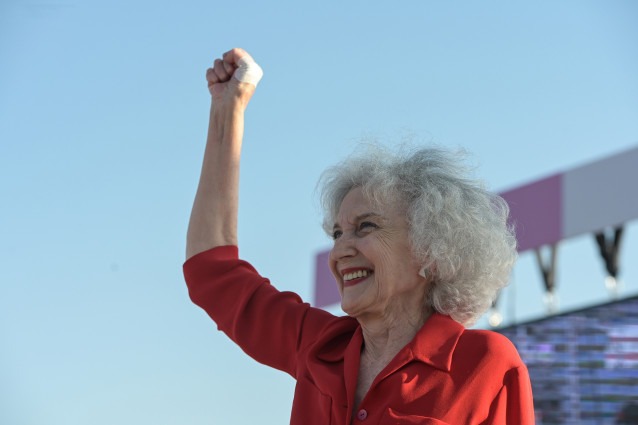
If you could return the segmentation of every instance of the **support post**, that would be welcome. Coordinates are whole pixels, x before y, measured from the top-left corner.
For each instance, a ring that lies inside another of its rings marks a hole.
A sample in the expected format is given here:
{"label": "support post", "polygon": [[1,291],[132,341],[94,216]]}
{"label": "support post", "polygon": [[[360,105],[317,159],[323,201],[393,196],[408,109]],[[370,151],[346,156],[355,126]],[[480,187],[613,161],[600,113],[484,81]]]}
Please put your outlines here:
{"label": "support post", "polygon": [[501,293],[499,292],[492,303],[491,307],[488,313],[488,321],[490,326],[494,328],[500,326],[503,320],[502,314],[498,308],[498,304]]}
{"label": "support post", "polygon": [[613,298],[618,298],[618,288],[617,277],[619,270],[619,262],[618,262],[620,247],[620,243],[623,232],[623,226],[621,225],[611,229],[606,229],[595,234],[595,239],[598,245],[608,276],[605,281],[605,285]]}
{"label": "support post", "polygon": [[555,273],[556,271],[556,261],[558,244],[556,243],[549,245],[550,252],[548,262],[544,261],[541,251],[541,247],[535,249],[536,254],[539,267],[542,275],[546,293],[544,297],[544,301],[548,310],[548,313],[553,314],[558,310],[558,299],[555,291],[556,285]]}

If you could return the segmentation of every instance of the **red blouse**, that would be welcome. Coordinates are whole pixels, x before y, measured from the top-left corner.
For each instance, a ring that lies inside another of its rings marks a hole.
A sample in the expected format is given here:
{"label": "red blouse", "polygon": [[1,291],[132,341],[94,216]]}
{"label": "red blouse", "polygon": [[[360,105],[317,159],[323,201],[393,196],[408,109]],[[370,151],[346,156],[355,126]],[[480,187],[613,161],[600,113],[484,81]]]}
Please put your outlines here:
{"label": "red blouse", "polygon": [[453,425],[492,424],[533,425],[534,421],[532,393],[527,370],[511,342],[500,334],[483,330],[468,330],[448,316],[434,313],[410,343],[404,347],[376,378],[360,406],[353,405],[363,339],[361,329],[356,320],[348,317],[337,317],[303,302],[295,293],[279,292],[248,263],[238,259],[238,249],[234,246],[223,246],[195,255],[183,265],[190,296],[194,303],[203,308],[224,332],[255,360],[286,372],[297,380],[290,423],[294,425],[397,424],[449,424]]}

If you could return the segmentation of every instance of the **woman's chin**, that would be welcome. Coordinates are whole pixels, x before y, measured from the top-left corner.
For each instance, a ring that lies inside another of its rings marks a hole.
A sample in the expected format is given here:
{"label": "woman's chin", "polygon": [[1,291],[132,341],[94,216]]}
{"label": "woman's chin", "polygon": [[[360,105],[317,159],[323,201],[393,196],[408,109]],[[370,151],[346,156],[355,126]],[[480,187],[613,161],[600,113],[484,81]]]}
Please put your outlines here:
{"label": "woman's chin", "polygon": [[376,299],[370,299],[371,294],[371,288],[370,283],[375,281],[369,278],[361,278],[356,280],[355,284],[345,285],[341,288],[341,309],[347,314],[352,317],[356,317],[360,315],[361,312],[368,309],[376,303]]}
{"label": "woman's chin", "polygon": [[344,313],[351,317],[355,317],[355,314],[356,310],[354,305],[346,299],[342,297],[341,304],[341,308]]}
{"label": "woman's chin", "polygon": [[360,299],[348,299],[348,297],[343,297],[341,303],[341,308],[348,316],[356,318],[365,310],[365,306],[362,304]]}

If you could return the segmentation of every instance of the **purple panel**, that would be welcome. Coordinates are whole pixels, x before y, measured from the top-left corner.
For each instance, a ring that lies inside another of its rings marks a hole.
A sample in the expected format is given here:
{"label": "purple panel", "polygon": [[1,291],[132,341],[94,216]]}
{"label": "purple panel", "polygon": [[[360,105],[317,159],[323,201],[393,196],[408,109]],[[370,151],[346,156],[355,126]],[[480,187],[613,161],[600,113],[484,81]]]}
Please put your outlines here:
{"label": "purple panel", "polygon": [[317,254],[315,268],[316,272],[315,277],[315,288],[314,305],[317,307],[323,307],[340,302],[341,298],[334,277],[330,271],[328,259],[330,250]]}
{"label": "purple panel", "polygon": [[508,202],[510,209],[510,215],[509,222],[515,226],[519,252],[538,247],[547,244],[558,242],[563,237],[562,218],[563,211],[562,200],[563,174],[558,174],[500,194]]}

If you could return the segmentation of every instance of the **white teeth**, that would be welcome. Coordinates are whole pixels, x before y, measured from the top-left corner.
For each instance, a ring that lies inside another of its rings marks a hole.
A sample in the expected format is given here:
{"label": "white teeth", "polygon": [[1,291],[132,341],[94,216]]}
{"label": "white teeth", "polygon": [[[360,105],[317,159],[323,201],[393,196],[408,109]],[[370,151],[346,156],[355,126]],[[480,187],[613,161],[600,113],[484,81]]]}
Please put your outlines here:
{"label": "white teeth", "polygon": [[365,277],[372,273],[371,271],[365,270],[358,270],[354,272],[347,273],[343,276],[343,280],[345,281],[349,281],[358,278]]}

